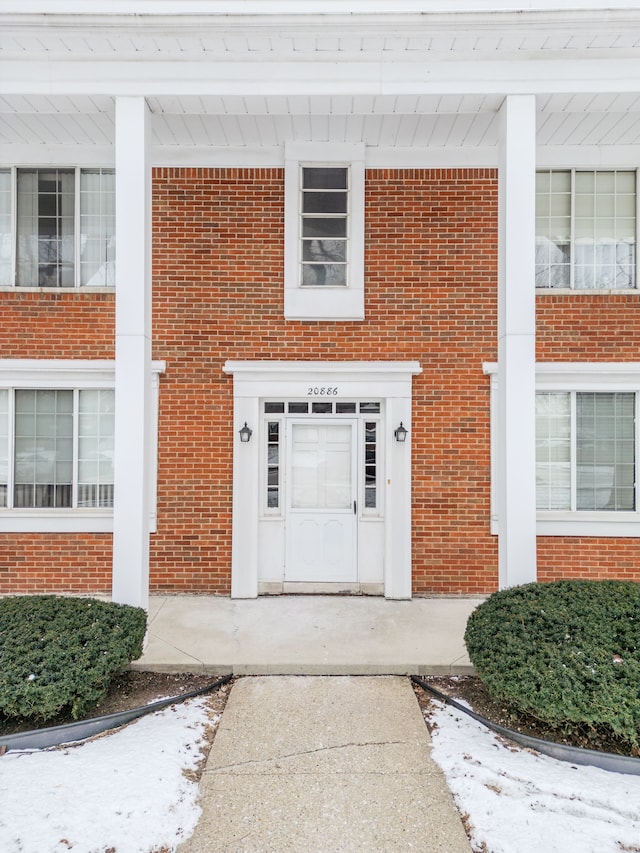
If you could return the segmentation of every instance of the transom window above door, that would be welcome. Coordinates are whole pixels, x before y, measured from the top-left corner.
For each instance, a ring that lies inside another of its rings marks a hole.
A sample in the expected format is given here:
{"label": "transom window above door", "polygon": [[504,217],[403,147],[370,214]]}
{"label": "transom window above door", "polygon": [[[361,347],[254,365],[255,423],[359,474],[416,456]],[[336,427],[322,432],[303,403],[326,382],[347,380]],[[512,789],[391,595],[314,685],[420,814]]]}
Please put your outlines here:
{"label": "transom window above door", "polygon": [[274,414],[285,413],[298,415],[311,414],[334,414],[338,415],[363,414],[379,414],[381,410],[381,403],[377,401],[354,402],[350,401],[323,401],[277,401],[273,402],[269,401],[264,403],[264,414]]}

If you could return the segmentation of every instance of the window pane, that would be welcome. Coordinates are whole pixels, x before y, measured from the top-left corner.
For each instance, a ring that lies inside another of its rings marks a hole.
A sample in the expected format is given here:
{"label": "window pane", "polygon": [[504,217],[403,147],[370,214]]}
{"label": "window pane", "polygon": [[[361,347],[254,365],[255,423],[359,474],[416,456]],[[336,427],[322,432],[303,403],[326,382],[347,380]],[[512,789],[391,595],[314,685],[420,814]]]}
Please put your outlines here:
{"label": "window pane", "polygon": [[303,167],[303,186],[305,189],[326,190],[332,189],[343,190],[347,190],[347,181],[348,169],[345,167]]}
{"label": "window pane", "polygon": [[113,286],[115,282],[115,174],[113,170],[97,169],[95,170],[82,170],[80,178],[80,284],[90,286]]}
{"label": "window pane", "polygon": [[346,286],[346,265],[326,264],[303,264],[302,277],[302,284],[306,286]]}
{"label": "window pane", "polygon": [[13,245],[12,232],[12,218],[11,214],[12,202],[11,190],[12,180],[11,171],[3,168],[0,172],[0,286],[9,286],[13,284],[12,275],[12,249]]}
{"label": "window pane", "polygon": [[73,392],[69,390],[16,390],[15,395],[16,418],[14,506],[18,508],[33,507],[72,507],[72,476]]}
{"label": "window pane", "polygon": [[346,242],[334,240],[305,240],[303,243],[303,261],[324,263],[331,262],[333,263],[346,261]]}
{"label": "window pane", "polygon": [[570,404],[570,395],[566,393],[553,393],[541,392],[536,394],[536,481],[537,509],[542,510],[569,510],[571,506],[571,448],[570,431],[571,427]]}
{"label": "window pane", "polygon": [[577,441],[577,510],[631,511],[635,509],[634,487],[635,477],[635,395],[631,393],[580,393],[576,395]]}
{"label": "window pane", "polygon": [[8,412],[9,392],[6,390],[0,390],[0,507],[7,507],[8,491]]}
{"label": "window pane", "polygon": [[595,288],[618,289],[627,289],[635,286],[635,234],[636,230],[635,211],[635,172],[598,171],[576,173],[575,227],[576,255],[575,287],[581,289]]}
{"label": "window pane", "polygon": [[347,192],[303,192],[303,214],[346,214],[347,210]]}
{"label": "window pane", "polygon": [[75,175],[73,170],[19,170],[17,179],[18,207],[17,285],[30,287],[72,287],[74,283],[74,227]]}
{"label": "window pane", "polygon": [[570,271],[571,215],[570,172],[544,172],[537,175],[536,214],[536,286],[547,288],[570,287]]}
{"label": "window pane", "polygon": [[114,391],[109,389],[96,389],[79,391],[78,436],[78,507],[113,507],[114,480],[113,465],[114,435]]}
{"label": "window pane", "polygon": [[364,471],[365,475],[364,490],[365,502],[365,509],[377,509],[377,422],[367,422],[365,424],[365,445],[364,447],[365,459]]}
{"label": "window pane", "polygon": [[271,421],[267,423],[267,476],[266,480],[267,484],[266,505],[267,509],[278,509],[280,502],[279,486],[280,482],[280,448],[279,444],[280,440],[280,423],[277,421]]}
{"label": "window pane", "polygon": [[302,236],[305,238],[346,238],[346,218],[333,218],[329,219],[317,218],[305,218],[303,221],[303,229]]}

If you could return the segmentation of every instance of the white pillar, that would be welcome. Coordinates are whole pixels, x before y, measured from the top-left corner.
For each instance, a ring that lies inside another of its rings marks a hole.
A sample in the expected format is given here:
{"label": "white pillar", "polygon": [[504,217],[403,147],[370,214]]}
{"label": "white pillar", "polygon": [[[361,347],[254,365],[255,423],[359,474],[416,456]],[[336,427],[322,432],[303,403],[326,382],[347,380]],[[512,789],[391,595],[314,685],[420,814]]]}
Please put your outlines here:
{"label": "white pillar", "polygon": [[115,487],[112,598],[117,602],[148,608],[149,585],[150,473],[152,440],[151,327],[151,173],[149,153],[149,115],[144,97],[118,97],[116,102],[115,162],[116,168],[116,235],[117,239],[116,290],[115,449]]}
{"label": "white pillar", "polygon": [[531,95],[506,96],[500,111],[499,192],[498,355],[498,393],[497,502],[499,525],[499,587],[504,588],[536,580],[535,415],[535,97]]}

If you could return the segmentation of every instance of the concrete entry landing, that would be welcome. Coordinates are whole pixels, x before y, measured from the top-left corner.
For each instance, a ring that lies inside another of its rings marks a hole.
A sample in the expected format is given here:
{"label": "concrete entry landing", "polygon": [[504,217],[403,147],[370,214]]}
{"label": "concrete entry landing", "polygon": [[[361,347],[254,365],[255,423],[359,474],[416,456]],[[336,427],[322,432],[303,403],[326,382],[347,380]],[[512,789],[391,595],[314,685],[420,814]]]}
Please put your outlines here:
{"label": "concrete entry landing", "polygon": [[345,675],[461,674],[473,672],[463,641],[467,618],[483,598],[416,598],[403,602],[375,597],[283,595],[253,599],[236,599],[208,596],[151,596],[147,644],[143,655],[132,668],[171,671],[207,671],[221,674],[231,672],[240,675]]}

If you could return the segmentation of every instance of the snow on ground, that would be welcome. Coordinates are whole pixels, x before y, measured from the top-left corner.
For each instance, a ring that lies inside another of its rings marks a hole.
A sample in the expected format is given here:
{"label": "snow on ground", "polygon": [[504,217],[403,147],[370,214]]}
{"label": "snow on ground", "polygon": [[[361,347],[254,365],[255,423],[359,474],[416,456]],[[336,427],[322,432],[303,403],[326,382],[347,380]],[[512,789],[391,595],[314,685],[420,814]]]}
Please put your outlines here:
{"label": "snow on ground", "polygon": [[468,815],[474,849],[498,853],[619,853],[623,851],[640,851],[640,777],[609,772],[593,767],[578,766],[533,753],[502,740],[467,715],[440,703],[432,703],[436,710],[429,714],[430,723],[437,726],[432,735],[434,758],[444,772],[460,813]]}
{"label": "snow on ground", "polygon": [[119,731],[73,746],[42,751],[8,752],[0,758],[0,853],[105,853],[111,849],[121,853],[147,853],[164,848],[172,851],[193,832],[200,814],[197,803],[198,785],[184,774],[195,769],[202,758],[203,734],[210,717],[204,697],[186,701],[142,718]]}
{"label": "snow on ground", "polygon": [[[206,697],[184,702],[138,720],[123,729],[76,746],[24,753],[10,752],[0,758],[0,853],[149,853],[163,849],[171,851],[192,834],[200,813],[197,784],[186,777],[199,763],[205,727],[210,720]],[[468,815],[474,849],[497,853],[618,853],[640,850],[640,777],[612,773],[589,767],[578,767],[508,745],[468,716],[436,702],[430,720],[438,726],[433,733],[433,757],[443,769],[461,813]]]}

